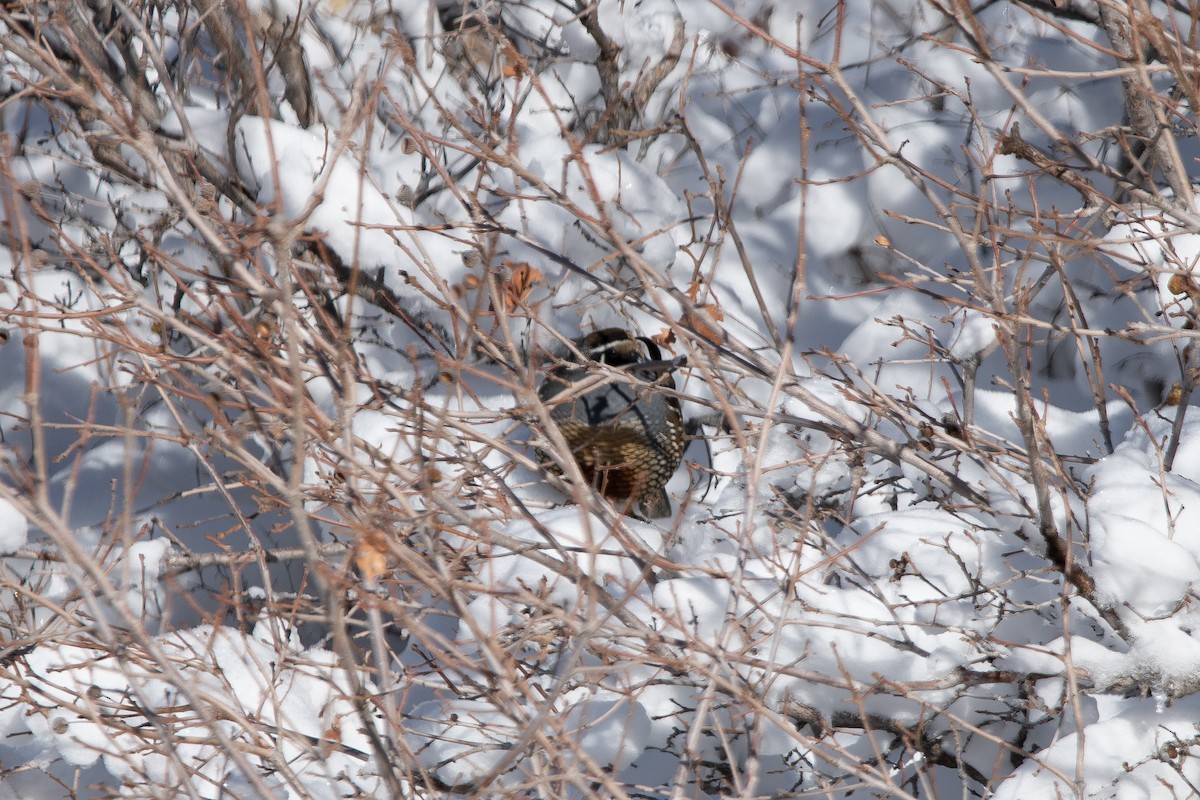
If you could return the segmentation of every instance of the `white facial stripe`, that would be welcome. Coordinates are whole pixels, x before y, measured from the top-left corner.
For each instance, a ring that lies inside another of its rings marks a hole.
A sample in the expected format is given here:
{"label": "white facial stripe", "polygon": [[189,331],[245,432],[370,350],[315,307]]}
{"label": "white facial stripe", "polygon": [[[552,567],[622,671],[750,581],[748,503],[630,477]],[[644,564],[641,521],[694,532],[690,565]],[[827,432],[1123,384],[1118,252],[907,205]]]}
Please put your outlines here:
{"label": "white facial stripe", "polygon": [[591,352],[597,356],[606,353],[613,352],[622,348],[627,348],[632,344],[636,345],[641,358],[646,358],[650,357],[648,351],[644,343],[636,339],[623,339],[595,347],[591,348]]}

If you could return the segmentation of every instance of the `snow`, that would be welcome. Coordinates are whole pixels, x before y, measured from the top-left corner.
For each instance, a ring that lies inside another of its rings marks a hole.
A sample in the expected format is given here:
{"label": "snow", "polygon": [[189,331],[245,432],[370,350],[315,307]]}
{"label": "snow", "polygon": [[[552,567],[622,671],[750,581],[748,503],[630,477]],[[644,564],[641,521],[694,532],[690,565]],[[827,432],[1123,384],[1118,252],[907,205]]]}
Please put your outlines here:
{"label": "snow", "polygon": [[[71,765],[85,767],[102,758],[113,774],[135,780],[147,779],[161,786],[189,786],[199,797],[220,798],[228,764],[221,756],[221,748],[204,717],[220,710],[220,705],[179,716],[179,723],[194,734],[191,743],[177,745],[178,760],[156,756],[135,731],[159,714],[178,714],[182,695],[168,681],[162,680],[136,650],[120,660],[98,650],[70,646],[39,649],[13,675],[38,702],[23,724],[39,745],[54,750]],[[298,659],[286,666],[274,664],[275,654],[267,646],[223,629],[199,628],[178,632],[162,641],[172,654],[210,653],[210,671],[189,670],[194,696],[219,698],[233,688],[242,708],[236,712],[259,714],[281,734],[277,744],[294,774],[327,780],[327,769],[345,776],[334,782],[353,786],[366,761],[364,736],[357,733],[356,713],[343,692],[335,692],[323,676],[337,670],[331,663],[306,666]],[[300,742],[326,738],[336,731],[340,751],[318,759],[316,749]],[[132,727],[120,732],[103,723],[114,712],[123,715]],[[211,766],[195,772],[186,784],[179,765],[189,762]],[[245,736],[232,721],[216,723],[233,740]],[[135,771],[124,753],[141,751],[147,756]],[[16,684],[11,684],[3,696],[9,705],[16,699]],[[359,785],[370,790],[370,779]]]}
{"label": "snow", "polygon": [[0,555],[13,553],[25,545],[28,537],[28,522],[25,516],[8,500],[0,499]]}
{"label": "snow", "polygon": [[[1112,205],[1004,148],[1009,135],[1084,172],[1084,156],[1127,170],[1114,132],[1128,114],[1105,32],[1081,18],[993,3],[977,11],[992,63],[927,2],[744,2],[735,13],[778,40],[757,37],[719,4],[600,1],[595,17],[618,48],[616,83],[629,92],[661,62],[683,20],[684,52],[614,138],[604,138],[597,43],[571,8],[543,0],[499,6],[510,49],[474,29],[503,70],[485,81],[440,26],[444,3],[379,12],[371,3],[253,3],[249,13],[297,27],[321,121],[302,129],[273,61],[265,75],[277,116],[228,91],[228,66],[208,60],[209,34],[185,13],[164,10],[147,30],[189,91],[145,73],[166,118],[117,140],[133,182],[102,160],[116,114],[65,122],[70,104],[34,88],[59,84],[5,46],[0,193],[5,199],[0,322],[0,796],[68,797],[64,787],[95,786],[98,796],[276,797],[891,797],[1187,797],[1200,782],[1200,420],[1169,391],[1195,380],[1200,232],[1171,189],[1128,193],[1100,169],[1086,172]],[[539,347],[610,324],[673,340],[667,356],[689,353],[676,384],[708,437],[668,485],[674,515],[642,522],[560,493],[537,467]],[[1162,60],[1151,69],[1188,165],[1196,159],[1191,113]],[[838,78],[805,60],[839,58]]]}
{"label": "snow", "polygon": [[[1019,768],[1013,778],[1003,784],[995,796],[999,800],[1013,800],[1035,796],[1053,796],[1057,793],[1070,793],[1077,777],[1085,778],[1089,796],[1120,798],[1158,797],[1164,786],[1181,780],[1193,784],[1200,776],[1200,770],[1185,756],[1187,743],[1195,734],[1193,720],[1198,708],[1192,697],[1161,714],[1139,703],[1119,714],[1088,726],[1085,743],[1080,742],[1081,734],[1075,733],[1063,737],[1046,752]],[[1081,751],[1083,756],[1083,772],[1076,772],[1076,760]],[[1134,751],[1129,746],[1131,742],[1139,743]]]}

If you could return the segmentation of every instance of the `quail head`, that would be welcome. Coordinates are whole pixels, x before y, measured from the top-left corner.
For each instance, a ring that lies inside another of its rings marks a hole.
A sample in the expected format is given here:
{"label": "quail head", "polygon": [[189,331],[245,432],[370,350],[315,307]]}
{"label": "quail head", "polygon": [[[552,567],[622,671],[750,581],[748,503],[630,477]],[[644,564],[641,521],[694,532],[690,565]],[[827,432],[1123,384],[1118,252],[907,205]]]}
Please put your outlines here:
{"label": "quail head", "polygon": [[664,487],[678,467],[685,447],[683,422],[679,401],[661,390],[676,388],[672,374],[678,362],[662,360],[660,348],[651,340],[614,327],[593,332],[575,342],[575,348],[584,359],[569,351],[559,355],[559,364],[550,370],[539,388],[539,397],[549,407],[550,417],[567,442],[584,478],[629,515],[646,519],[670,516],[671,508]]}

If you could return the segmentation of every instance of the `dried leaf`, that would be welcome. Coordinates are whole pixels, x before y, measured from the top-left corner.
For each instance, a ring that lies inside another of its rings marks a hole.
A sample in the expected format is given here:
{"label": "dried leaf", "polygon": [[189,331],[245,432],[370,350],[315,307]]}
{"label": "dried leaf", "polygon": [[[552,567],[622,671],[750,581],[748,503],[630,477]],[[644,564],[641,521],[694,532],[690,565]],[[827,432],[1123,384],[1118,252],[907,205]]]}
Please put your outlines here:
{"label": "dried leaf", "polygon": [[367,583],[374,583],[387,572],[387,562],[386,551],[373,535],[359,540],[354,552],[354,562],[357,569]]}
{"label": "dried leaf", "polygon": [[660,332],[650,337],[656,344],[663,348],[672,349],[676,339],[673,331],[668,327],[664,327]]}
{"label": "dried leaf", "polygon": [[508,279],[506,284],[503,288],[502,298],[505,304],[505,309],[511,311],[524,306],[529,298],[535,286],[545,280],[544,274],[539,270],[526,263],[515,263],[505,260],[502,264],[508,271]]}
{"label": "dried leaf", "polygon": [[725,332],[723,327],[720,323],[724,320],[724,315],[717,306],[710,304],[698,305],[695,312],[686,312],[683,320],[685,325],[711,342],[720,343],[725,340]]}
{"label": "dried leaf", "polygon": [[1191,277],[1180,274],[1175,274],[1169,279],[1168,286],[1169,291],[1176,295],[1185,294],[1192,296],[1199,291],[1194,281]]}

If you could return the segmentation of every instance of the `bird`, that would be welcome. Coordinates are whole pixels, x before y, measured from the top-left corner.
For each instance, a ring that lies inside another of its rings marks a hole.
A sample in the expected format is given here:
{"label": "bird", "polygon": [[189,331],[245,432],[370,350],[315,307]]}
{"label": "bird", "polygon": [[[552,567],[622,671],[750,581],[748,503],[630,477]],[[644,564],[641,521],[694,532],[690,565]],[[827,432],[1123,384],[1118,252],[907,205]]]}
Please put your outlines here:
{"label": "bird", "polygon": [[[548,406],[550,418],[568,444],[584,478],[627,515],[645,520],[671,516],[671,509],[665,486],[679,466],[686,445],[680,400],[663,390],[675,390],[674,371],[684,359],[663,360],[659,346],[651,339],[620,328],[604,328],[573,341],[573,347],[557,353],[558,364],[549,370],[538,388],[539,399]],[[553,471],[560,471],[549,456],[542,452],[542,464]]]}

